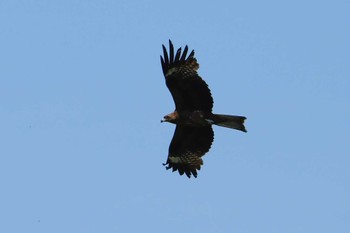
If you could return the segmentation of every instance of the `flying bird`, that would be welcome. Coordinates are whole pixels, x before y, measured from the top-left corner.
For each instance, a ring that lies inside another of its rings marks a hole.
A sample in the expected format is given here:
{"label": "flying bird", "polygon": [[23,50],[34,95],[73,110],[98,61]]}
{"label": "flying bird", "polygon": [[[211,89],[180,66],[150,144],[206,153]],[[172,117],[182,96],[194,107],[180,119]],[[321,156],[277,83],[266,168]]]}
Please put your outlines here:
{"label": "flying bird", "polygon": [[180,175],[186,174],[189,179],[192,175],[197,178],[197,172],[203,164],[202,158],[209,150],[214,138],[214,133],[211,125],[216,125],[247,132],[244,125],[246,117],[229,115],[217,114],[212,113],[213,103],[213,99],[209,88],[205,81],[198,75],[199,64],[194,56],[194,50],[191,51],[187,57],[188,48],[187,44],[182,52],[181,46],[174,54],[174,46],[169,39],[169,55],[164,45],[162,45],[164,57],[160,56],[161,60],[161,64],[166,84],[172,95],[175,105],[175,111],[165,116],[161,121],[176,124],[176,128],[171,142],[169,148],[167,161],[163,165],[168,169],[172,169],[173,172],[178,171]]}

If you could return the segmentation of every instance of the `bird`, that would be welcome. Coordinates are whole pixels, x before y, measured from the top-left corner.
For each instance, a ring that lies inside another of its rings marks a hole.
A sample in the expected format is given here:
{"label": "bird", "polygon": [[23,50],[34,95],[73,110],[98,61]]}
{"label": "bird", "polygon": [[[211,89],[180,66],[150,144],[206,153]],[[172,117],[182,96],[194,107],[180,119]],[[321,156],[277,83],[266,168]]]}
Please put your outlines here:
{"label": "bird", "polygon": [[244,123],[247,117],[241,116],[218,114],[212,113],[213,103],[213,98],[210,90],[206,82],[197,73],[199,66],[193,49],[187,57],[188,49],[188,45],[185,46],[183,52],[181,47],[174,53],[173,41],[169,40],[169,54],[164,44],[162,45],[163,53],[160,57],[162,70],[165,78],[165,82],[173,98],[175,105],[175,109],[172,113],[165,115],[161,121],[175,124],[176,126],[173,137],[169,146],[167,162],[162,164],[168,169],[172,169],[173,172],[178,171],[180,175],[186,174],[189,179],[192,175],[197,179],[198,172],[203,164],[202,157],[210,150],[214,137],[212,125],[215,125],[239,130],[243,132],[247,132]]}

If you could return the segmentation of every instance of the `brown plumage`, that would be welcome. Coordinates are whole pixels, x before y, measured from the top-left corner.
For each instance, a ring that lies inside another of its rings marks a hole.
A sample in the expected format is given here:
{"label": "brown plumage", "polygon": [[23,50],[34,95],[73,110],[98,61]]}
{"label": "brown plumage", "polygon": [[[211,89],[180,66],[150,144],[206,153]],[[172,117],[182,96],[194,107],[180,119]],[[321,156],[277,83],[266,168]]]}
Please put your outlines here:
{"label": "brown plumage", "polygon": [[161,63],[167,86],[171,93],[175,103],[175,111],[165,116],[161,122],[168,122],[176,124],[175,132],[169,148],[168,158],[165,164],[167,169],[171,169],[180,173],[180,175],[186,174],[190,179],[191,175],[197,178],[197,172],[203,164],[202,156],[209,151],[214,138],[214,134],[212,128],[212,124],[239,130],[245,132],[244,121],[246,118],[242,116],[236,116],[216,114],[212,114],[213,100],[210,90],[204,80],[198,74],[199,65],[194,55],[194,49],[187,57],[188,46],[185,46],[184,51],[180,48],[174,53],[174,48],[172,43],[169,39],[169,55],[164,45],[162,46],[164,57],[161,56]]}

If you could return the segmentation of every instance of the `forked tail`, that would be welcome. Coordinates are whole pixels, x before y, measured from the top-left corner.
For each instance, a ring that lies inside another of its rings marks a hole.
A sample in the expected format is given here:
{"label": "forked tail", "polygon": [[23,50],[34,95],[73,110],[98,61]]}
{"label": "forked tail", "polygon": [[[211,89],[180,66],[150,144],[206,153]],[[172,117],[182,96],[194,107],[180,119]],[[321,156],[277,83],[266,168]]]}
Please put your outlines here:
{"label": "forked tail", "polygon": [[214,122],[214,124],[220,126],[234,129],[239,130],[245,132],[247,132],[246,128],[245,130],[244,122],[246,118],[247,117],[239,116],[228,115],[218,114],[213,114],[213,118],[212,119]]}

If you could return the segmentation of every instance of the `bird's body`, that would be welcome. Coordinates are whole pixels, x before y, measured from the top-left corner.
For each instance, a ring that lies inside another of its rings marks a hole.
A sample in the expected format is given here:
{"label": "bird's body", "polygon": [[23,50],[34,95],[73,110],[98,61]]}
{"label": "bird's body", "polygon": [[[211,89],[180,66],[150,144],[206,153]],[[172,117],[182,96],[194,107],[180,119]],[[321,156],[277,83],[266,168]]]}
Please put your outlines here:
{"label": "bird's body", "polygon": [[182,54],[180,47],[174,55],[174,48],[172,42],[169,40],[169,57],[164,44],[163,47],[164,58],[161,56],[161,63],[167,86],[172,94],[175,104],[175,111],[165,116],[161,122],[169,122],[177,125],[175,131],[172,141],[169,148],[169,153],[167,161],[164,165],[167,165],[167,169],[171,168],[175,171],[178,170],[181,176],[185,173],[189,178],[192,174],[197,178],[197,171],[203,163],[201,157],[208,152],[211,146],[214,136],[212,128],[212,124],[239,130],[246,132],[244,125],[245,117],[217,114],[212,114],[213,100],[210,90],[204,80],[198,75],[197,71],[199,67],[193,50],[187,58],[188,47],[186,46]]}
{"label": "bird's body", "polygon": [[163,121],[161,122],[168,122],[173,123],[177,125],[191,126],[196,127],[200,127],[208,125],[210,125],[214,122],[210,119],[210,115],[205,112],[198,110],[194,110],[196,111],[187,111],[181,112],[181,116],[177,111],[175,111],[165,116]]}

